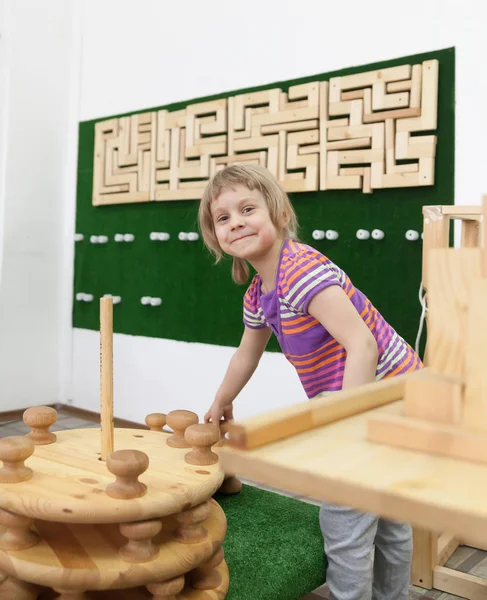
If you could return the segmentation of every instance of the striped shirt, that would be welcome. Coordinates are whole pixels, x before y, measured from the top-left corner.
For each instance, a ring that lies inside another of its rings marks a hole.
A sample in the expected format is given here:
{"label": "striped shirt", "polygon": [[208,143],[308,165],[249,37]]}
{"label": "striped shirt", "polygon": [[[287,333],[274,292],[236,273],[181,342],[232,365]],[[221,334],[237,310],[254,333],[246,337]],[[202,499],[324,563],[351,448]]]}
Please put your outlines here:
{"label": "striped shirt", "polygon": [[308,311],[309,302],[319,292],[332,285],[339,285],[345,292],[359,314],[374,336],[378,347],[378,363],[375,378],[380,379],[413,371],[423,367],[420,359],[408,343],[390,326],[362,292],[354,287],[348,276],[330,260],[312,247],[288,239],[283,242],[276,277],[276,288],[268,293],[262,293],[260,275],[254,277],[244,296],[243,324],[252,329],[269,327],[276,336],[284,355],[295,368],[306,393],[309,399],[323,392],[339,391],[342,387],[346,356],[346,351]]}

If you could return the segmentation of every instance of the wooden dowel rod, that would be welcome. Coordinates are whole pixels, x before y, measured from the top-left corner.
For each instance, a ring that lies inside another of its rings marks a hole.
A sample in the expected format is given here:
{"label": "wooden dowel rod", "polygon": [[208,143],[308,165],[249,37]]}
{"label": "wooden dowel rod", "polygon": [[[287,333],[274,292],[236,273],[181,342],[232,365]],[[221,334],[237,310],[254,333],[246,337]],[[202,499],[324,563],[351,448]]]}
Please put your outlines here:
{"label": "wooden dowel rod", "polygon": [[114,448],[113,400],[113,301],[111,297],[100,299],[100,378],[101,432],[101,460],[106,461],[107,457],[113,452]]}
{"label": "wooden dowel rod", "polygon": [[316,398],[308,402],[284,408],[238,422],[231,422],[229,426],[229,445],[239,449],[250,450],[325,425],[329,424],[404,398],[406,381],[410,378],[421,376],[429,372],[426,367],[422,370],[363,385],[356,388],[336,392],[328,396]]}
{"label": "wooden dowel rod", "polygon": [[482,256],[481,260],[482,264],[482,276],[487,279],[487,196],[483,197],[482,211],[482,215],[483,219],[481,225],[481,236],[482,252]]}

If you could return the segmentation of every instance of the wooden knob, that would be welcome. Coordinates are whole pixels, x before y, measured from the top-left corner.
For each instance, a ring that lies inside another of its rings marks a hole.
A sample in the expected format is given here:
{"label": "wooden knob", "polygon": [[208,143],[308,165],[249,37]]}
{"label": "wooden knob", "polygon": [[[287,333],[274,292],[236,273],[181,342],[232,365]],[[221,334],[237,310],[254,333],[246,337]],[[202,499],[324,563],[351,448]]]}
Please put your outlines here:
{"label": "wooden knob", "polygon": [[188,427],[185,432],[185,440],[194,449],[185,455],[185,461],[190,464],[204,466],[206,466],[217,463],[219,459],[217,454],[212,451],[211,447],[219,441],[220,437],[220,432],[217,426],[211,423],[204,424],[195,424]]}
{"label": "wooden knob", "polygon": [[0,549],[5,550],[22,550],[33,547],[39,542],[39,538],[38,534],[30,529],[33,523],[31,518],[16,514],[0,508],[0,525],[4,525],[4,530],[0,537]]}
{"label": "wooden knob", "polygon": [[0,440],[0,460],[3,461],[3,466],[0,470],[0,483],[15,483],[24,481],[32,477],[33,471],[24,465],[24,461],[33,454],[35,447],[34,442],[25,436],[10,436]]}
{"label": "wooden knob", "polygon": [[196,413],[185,410],[176,410],[168,413],[166,418],[167,424],[174,432],[166,441],[167,445],[177,448],[187,448],[192,447],[185,441],[184,434],[186,429],[190,426],[198,423],[198,417]]}
{"label": "wooden knob", "polygon": [[185,579],[183,575],[182,575],[173,579],[163,582],[147,584],[146,587],[148,591],[152,594],[154,600],[177,600],[177,595],[184,589]]}
{"label": "wooden knob", "polygon": [[152,413],[147,415],[145,419],[146,424],[151,430],[156,431],[162,431],[162,429],[166,423],[166,415],[162,413]]}
{"label": "wooden knob", "polygon": [[220,546],[207,563],[206,563],[195,569],[192,573],[191,584],[194,589],[205,590],[215,589],[222,584],[222,576],[215,568],[220,565],[224,558],[224,552],[222,546]]}
{"label": "wooden knob", "polygon": [[0,586],[0,598],[3,600],[36,600],[39,595],[39,588],[36,586],[26,582],[21,581],[13,577],[9,576]]}
{"label": "wooden knob", "polygon": [[129,542],[119,550],[119,554],[125,561],[133,563],[141,563],[150,561],[157,556],[159,552],[159,548],[153,544],[153,539],[161,531],[162,525],[161,520],[149,520],[140,522],[124,523],[119,526],[120,532],[123,536],[129,539]]}
{"label": "wooden knob", "polygon": [[210,503],[206,501],[198,505],[175,515],[175,519],[179,526],[172,533],[173,539],[179,542],[187,544],[196,543],[200,542],[206,539],[208,534],[207,531],[201,524],[209,518],[211,511]]}
{"label": "wooden knob", "polygon": [[56,441],[56,435],[48,430],[57,420],[57,412],[54,408],[46,406],[39,406],[37,407],[32,407],[24,411],[23,416],[24,423],[30,427],[32,431],[27,436],[37,445],[44,445],[52,443]]}
{"label": "wooden knob", "polygon": [[108,485],[106,489],[106,493],[113,498],[124,499],[131,499],[143,496],[146,492],[146,485],[138,481],[138,477],[147,470],[149,463],[149,457],[144,453],[137,450],[126,449],[116,451],[110,454],[107,459],[106,464],[109,471],[116,476],[116,481]]}

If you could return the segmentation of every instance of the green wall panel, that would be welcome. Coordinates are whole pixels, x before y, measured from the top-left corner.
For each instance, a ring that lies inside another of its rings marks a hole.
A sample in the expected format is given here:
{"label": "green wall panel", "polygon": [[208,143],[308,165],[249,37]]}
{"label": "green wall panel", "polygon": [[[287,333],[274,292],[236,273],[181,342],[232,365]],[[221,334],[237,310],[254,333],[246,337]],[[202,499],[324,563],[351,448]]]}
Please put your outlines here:
{"label": "green wall panel", "polygon": [[[228,259],[216,267],[201,242],[180,242],[177,237],[180,231],[197,231],[197,201],[155,202],[95,207],[91,203],[93,171],[94,131],[96,120],[80,122],[77,192],[76,231],[85,235],[84,240],[75,244],[74,292],[93,293],[95,300],[90,303],[73,301],[73,327],[99,330],[99,297],[107,293],[122,296],[122,302],[114,307],[114,331],[127,334],[233,346],[238,344],[242,329],[242,297],[246,286],[236,286],[231,279],[231,263]],[[279,87],[285,91],[292,85],[374,69],[438,58],[439,68],[438,137],[434,187],[377,190],[366,196],[359,189],[290,194],[300,222],[300,240],[316,247],[347,272],[356,286],[364,292],[402,336],[414,345],[420,314],[418,296],[421,274],[421,240],[409,243],[405,238],[406,229],[422,230],[422,205],[452,204],[454,200],[454,126],[455,50],[451,48],[428,53],[282,82],[164,106],[146,107],[138,112],[160,109],[176,110],[194,102],[227,97],[233,94]],[[377,228],[386,232],[383,240],[358,241],[354,233],[360,228],[371,230]],[[313,229],[334,229],[340,233],[337,241],[316,241],[311,238]],[[167,231],[172,236],[168,242],[154,242],[149,239],[150,231]],[[140,304],[141,296],[162,297],[162,305],[157,308]],[[136,239],[131,243],[117,243],[112,240],[116,233],[133,233]],[[90,235],[109,235],[108,244],[91,244]],[[279,350],[276,341],[272,339],[269,350]],[[119,115],[105,115],[103,119]]]}

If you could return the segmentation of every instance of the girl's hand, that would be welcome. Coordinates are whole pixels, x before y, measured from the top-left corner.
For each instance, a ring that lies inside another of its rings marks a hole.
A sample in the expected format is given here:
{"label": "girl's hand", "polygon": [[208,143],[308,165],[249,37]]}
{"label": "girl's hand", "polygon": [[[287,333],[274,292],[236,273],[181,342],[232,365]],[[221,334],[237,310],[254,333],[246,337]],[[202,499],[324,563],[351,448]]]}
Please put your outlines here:
{"label": "girl's hand", "polygon": [[204,417],[204,422],[206,423],[211,422],[218,425],[222,418],[222,416],[224,420],[233,420],[233,402],[223,407],[215,402],[214,402]]}

